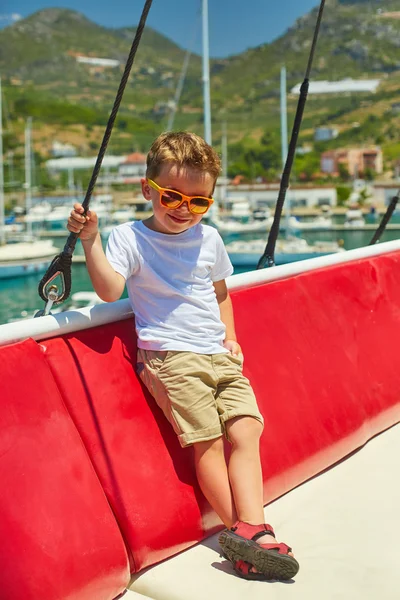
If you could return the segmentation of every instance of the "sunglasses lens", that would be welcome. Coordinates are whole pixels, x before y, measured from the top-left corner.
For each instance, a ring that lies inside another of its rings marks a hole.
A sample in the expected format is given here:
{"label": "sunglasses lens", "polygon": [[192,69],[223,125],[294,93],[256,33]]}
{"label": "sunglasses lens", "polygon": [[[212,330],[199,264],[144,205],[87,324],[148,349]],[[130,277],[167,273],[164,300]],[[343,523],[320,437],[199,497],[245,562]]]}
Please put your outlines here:
{"label": "sunglasses lens", "polygon": [[196,214],[204,214],[209,209],[210,203],[206,198],[192,198],[190,202],[191,206],[191,211]]}
{"label": "sunglasses lens", "polygon": [[168,190],[163,192],[161,197],[161,201],[164,206],[169,208],[173,208],[177,206],[178,206],[182,199],[182,196],[177,192],[172,191]]}

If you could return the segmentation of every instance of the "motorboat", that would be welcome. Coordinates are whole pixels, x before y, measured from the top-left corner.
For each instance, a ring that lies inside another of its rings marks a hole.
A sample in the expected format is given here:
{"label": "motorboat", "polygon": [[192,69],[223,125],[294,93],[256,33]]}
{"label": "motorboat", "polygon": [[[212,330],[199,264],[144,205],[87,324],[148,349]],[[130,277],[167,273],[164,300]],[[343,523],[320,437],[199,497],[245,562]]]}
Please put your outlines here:
{"label": "motorboat", "polygon": [[333,221],[331,216],[318,215],[307,221],[305,221],[292,216],[289,219],[289,223],[290,229],[295,230],[303,231],[322,230],[328,230],[332,229],[333,225]]}
{"label": "motorboat", "polygon": [[[278,239],[275,251],[275,264],[278,265],[305,260],[334,253],[345,252],[344,248],[338,242],[320,241],[316,241],[312,245],[302,238],[290,237],[286,239]],[[230,242],[226,244],[226,248],[231,261],[234,267],[245,267],[252,268],[256,267],[266,247],[266,239],[255,239],[253,240],[239,240]]]}
{"label": "motorboat", "polygon": [[262,219],[251,219],[245,222],[238,219],[228,218],[222,218],[218,216],[213,216],[209,222],[216,227],[221,235],[265,232],[269,231],[273,221],[273,217],[272,216]]}
{"label": "motorboat", "polygon": [[349,208],[345,214],[345,218],[344,227],[350,229],[354,228],[356,229],[365,227],[365,220],[363,215],[363,211],[359,208]]}
{"label": "motorboat", "polygon": [[0,247],[0,279],[19,277],[35,273],[40,273],[45,272],[55,255],[58,251],[51,240],[34,240],[30,242],[10,242]]}

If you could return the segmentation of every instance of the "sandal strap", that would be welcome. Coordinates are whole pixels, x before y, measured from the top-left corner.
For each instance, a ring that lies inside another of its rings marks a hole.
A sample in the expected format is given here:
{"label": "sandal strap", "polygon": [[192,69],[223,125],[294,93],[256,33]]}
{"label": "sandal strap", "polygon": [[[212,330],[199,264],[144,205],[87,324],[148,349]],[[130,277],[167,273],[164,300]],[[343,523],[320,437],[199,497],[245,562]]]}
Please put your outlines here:
{"label": "sandal strap", "polygon": [[241,560],[237,560],[234,564],[234,567],[243,574],[247,575],[249,574],[252,567],[253,566],[249,563],[244,561],[245,560],[239,559]]}
{"label": "sandal strap", "polygon": [[[254,541],[255,541],[266,535],[271,535],[269,536],[275,537],[274,531],[273,530],[271,526],[267,525],[265,525],[265,529],[262,530],[258,532],[251,538],[253,542]],[[267,528],[268,526],[268,530]]]}
{"label": "sandal strap", "polygon": [[292,548],[287,545],[288,544],[282,543],[276,544],[260,544],[260,547],[267,550],[278,550],[279,555],[280,554],[286,554],[286,555],[292,552]]}
{"label": "sandal strap", "polygon": [[254,525],[241,521],[237,521],[231,529],[232,532],[235,532],[242,537],[249,540],[255,541],[261,537],[265,535],[270,535],[273,537],[275,537],[274,531],[271,525],[265,524]]}

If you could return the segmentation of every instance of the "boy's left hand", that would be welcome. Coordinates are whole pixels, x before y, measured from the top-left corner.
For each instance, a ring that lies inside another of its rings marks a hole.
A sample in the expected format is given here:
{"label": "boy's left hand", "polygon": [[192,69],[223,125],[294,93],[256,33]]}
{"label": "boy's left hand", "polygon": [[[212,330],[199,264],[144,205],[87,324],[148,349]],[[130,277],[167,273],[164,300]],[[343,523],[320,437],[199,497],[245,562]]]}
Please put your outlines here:
{"label": "boy's left hand", "polygon": [[237,356],[239,358],[243,359],[243,356],[241,348],[238,342],[234,340],[225,340],[223,344],[224,348],[226,348],[233,356]]}

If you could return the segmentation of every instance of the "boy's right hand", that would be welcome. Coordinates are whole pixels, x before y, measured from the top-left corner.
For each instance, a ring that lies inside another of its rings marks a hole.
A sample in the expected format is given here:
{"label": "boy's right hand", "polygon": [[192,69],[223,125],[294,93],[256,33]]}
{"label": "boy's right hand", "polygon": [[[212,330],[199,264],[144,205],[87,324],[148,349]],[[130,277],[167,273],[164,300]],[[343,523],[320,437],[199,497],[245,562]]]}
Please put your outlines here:
{"label": "boy's right hand", "polygon": [[75,203],[68,219],[67,229],[73,233],[78,233],[81,241],[86,241],[94,239],[98,232],[98,215],[93,211],[88,211],[86,216],[83,216],[84,210],[81,204]]}

